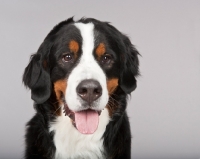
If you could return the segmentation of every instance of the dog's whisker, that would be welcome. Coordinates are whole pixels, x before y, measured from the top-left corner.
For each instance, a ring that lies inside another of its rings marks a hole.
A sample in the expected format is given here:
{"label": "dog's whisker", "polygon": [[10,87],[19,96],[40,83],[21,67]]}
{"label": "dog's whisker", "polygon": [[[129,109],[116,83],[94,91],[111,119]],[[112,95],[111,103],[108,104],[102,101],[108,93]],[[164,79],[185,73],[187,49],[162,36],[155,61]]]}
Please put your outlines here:
{"label": "dog's whisker", "polygon": [[56,104],[60,102],[58,101],[57,101],[51,104]]}
{"label": "dog's whisker", "polygon": [[110,98],[113,103],[116,102],[116,104],[120,105],[118,104],[120,104],[119,101],[118,101],[112,97],[110,95]]}
{"label": "dog's whisker", "polygon": [[61,109],[62,106],[59,106],[54,112],[52,115],[55,115],[58,110]]}
{"label": "dog's whisker", "polygon": [[115,104],[113,100],[109,100],[109,103],[113,106],[115,106]]}
{"label": "dog's whisker", "polygon": [[113,108],[110,104],[112,103],[108,103],[107,105],[111,110],[112,112],[113,110]]}

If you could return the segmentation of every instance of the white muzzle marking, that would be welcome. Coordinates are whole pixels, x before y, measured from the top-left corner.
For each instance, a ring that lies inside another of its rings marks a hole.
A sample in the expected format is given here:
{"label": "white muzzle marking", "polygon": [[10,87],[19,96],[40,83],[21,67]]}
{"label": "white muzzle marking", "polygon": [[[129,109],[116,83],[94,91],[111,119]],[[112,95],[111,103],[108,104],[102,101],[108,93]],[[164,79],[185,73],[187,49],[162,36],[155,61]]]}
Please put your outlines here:
{"label": "white muzzle marking", "polygon": [[101,110],[104,109],[108,101],[108,94],[106,80],[106,75],[98,64],[93,55],[94,47],[94,25],[91,23],[86,24],[80,23],[75,23],[74,25],[79,29],[82,37],[82,55],[79,62],[75,68],[73,69],[68,78],[67,85],[66,94],[65,96],[66,102],[69,108],[70,109],[74,111],[79,111],[83,109],[82,104],[82,100],[78,95],[76,91],[76,89],[78,85],[81,81],[89,79],[93,79],[99,82],[102,88],[102,94],[100,98],[95,102],[94,103],[93,108],[97,110]]}

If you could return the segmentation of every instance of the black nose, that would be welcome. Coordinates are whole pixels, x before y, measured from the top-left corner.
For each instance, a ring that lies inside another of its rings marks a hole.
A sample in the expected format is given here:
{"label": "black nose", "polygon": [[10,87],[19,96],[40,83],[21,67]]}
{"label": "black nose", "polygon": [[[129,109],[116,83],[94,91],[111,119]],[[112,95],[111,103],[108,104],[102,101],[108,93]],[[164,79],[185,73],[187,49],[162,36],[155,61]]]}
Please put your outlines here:
{"label": "black nose", "polygon": [[85,101],[90,105],[91,105],[91,103],[99,98],[102,94],[102,88],[99,82],[96,81],[92,79],[88,79],[90,80],[85,80],[80,83],[77,87],[76,90],[78,95]]}

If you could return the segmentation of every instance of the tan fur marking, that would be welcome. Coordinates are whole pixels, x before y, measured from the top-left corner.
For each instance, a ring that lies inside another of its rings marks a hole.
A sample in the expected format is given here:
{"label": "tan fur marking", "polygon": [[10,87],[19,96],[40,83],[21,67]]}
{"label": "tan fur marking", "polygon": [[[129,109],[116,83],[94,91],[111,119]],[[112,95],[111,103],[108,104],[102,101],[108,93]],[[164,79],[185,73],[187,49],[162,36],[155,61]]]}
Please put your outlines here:
{"label": "tan fur marking", "polygon": [[71,40],[69,44],[69,48],[71,52],[74,52],[77,57],[77,53],[79,50],[79,46],[78,42],[74,41],[76,40]]}
{"label": "tan fur marking", "polygon": [[60,106],[63,102],[61,98],[62,98],[63,95],[65,95],[65,91],[67,86],[67,84],[66,80],[59,80],[55,82],[54,85],[54,89],[56,96],[56,97],[58,101],[59,102],[54,104],[55,110],[55,112],[54,113],[59,116],[61,115],[61,110]]}
{"label": "tan fur marking", "polygon": [[62,98],[61,100],[62,95],[65,95],[65,91],[67,86],[67,84],[66,80],[59,80],[54,83],[54,88],[56,95],[57,99],[59,102],[60,104],[62,102]]}
{"label": "tan fur marking", "polygon": [[[118,79],[116,78],[114,78],[107,81],[107,87],[109,94],[109,96],[111,96],[117,87],[118,85]],[[106,107],[107,107],[109,112],[109,116],[111,117],[113,113],[117,110],[118,106],[118,104],[114,99],[110,97],[109,100],[109,101]]]}
{"label": "tan fur marking", "polygon": [[118,85],[118,79],[116,78],[114,78],[107,81],[107,88],[110,96],[113,92],[114,92]]}
{"label": "tan fur marking", "polygon": [[99,59],[106,51],[105,44],[104,43],[100,43],[96,49],[96,53]]}

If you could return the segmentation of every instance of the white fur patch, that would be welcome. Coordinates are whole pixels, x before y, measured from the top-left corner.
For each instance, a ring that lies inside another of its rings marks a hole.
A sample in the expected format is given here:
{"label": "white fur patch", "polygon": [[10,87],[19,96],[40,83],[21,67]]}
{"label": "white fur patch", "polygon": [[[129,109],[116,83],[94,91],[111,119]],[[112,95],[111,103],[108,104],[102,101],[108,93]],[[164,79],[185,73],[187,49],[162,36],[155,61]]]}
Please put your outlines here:
{"label": "white fur patch", "polygon": [[80,158],[89,159],[100,159],[105,158],[103,152],[104,152],[103,145],[103,139],[102,137],[105,131],[107,125],[110,119],[109,115],[108,110],[109,109],[105,108],[99,117],[99,124],[97,130],[93,133],[95,134],[90,134],[88,135],[82,134],[73,126],[70,118],[62,113],[62,115],[58,117],[57,117],[56,121],[51,123],[49,131],[53,131],[55,132],[54,139],[54,143],[56,147],[55,159],[82,159]]}
{"label": "white fur patch", "polygon": [[86,24],[80,23],[73,24],[79,29],[82,37],[82,54],[79,62],[75,68],[71,72],[67,80],[67,87],[65,95],[65,99],[68,106],[72,111],[79,111],[83,109],[82,101],[77,94],[76,89],[78,85],[81,81],[89,79],[93,79],[99,82],[102,88],[102,94],[97,101],[95,101],[92,108],[98,110],[102,110],[101,114],[99,117],[99,124],[97,130],[92,134],[82,134],[72,125],[72,121],[69,117],[64,115],[64,113],[56,118],[55,122],[50,123],[50,127],[49,131],[55,131],[54,139],[54,143],[56,147],[55,159],[82,159],[80,158],[89,159],[100,159],[105,158],[104,155],[103,142],[103,138],[102,138],[110,119],[108,109],[104,107],[106,106],[109,98],[107,89],[106,76],[101,68],[98,64],[94,57],[93,53],[94,47],[94,25],[91,23]]}
{"label": "white fur patch", "polygon": [[94,47],[94,24],[90,23],[86,24],[80,23],[75,23],[74,25],[79,29],[83,40],[82,41],[82,55],[79,62],[75,68],[73,69],[68,78],[67,83],[67,88],[65,96],[66,102],[69,108],[70,109],[74,111],[78,111],[82,110],[82,106],[81,99],[77,94],[76,89],[79,83],[84,80],[89,79],[93,79],[99,82],[102,88],[102,95],[95,103],[94,109],[99,110],[103,110],[106,105],[108,101],[108,93],[107,89],[106,76],[101,68],[98,64],[94,57],[93,53]]}

